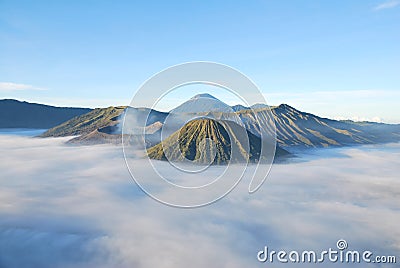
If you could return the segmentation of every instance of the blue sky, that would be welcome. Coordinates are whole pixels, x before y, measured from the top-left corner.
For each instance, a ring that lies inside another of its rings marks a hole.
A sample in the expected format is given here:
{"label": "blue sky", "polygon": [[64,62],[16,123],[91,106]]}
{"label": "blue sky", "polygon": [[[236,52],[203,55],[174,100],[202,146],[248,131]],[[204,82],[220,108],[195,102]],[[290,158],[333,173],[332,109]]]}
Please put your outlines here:
{"label": "blue sky", "polygon": [[375,120],[400,124],[400,111],[397,107],[400,99],[400,1],[394,0],[324,1],[100,1],[14,1],[0,0],[0,98],[13,98],[62,106],[80,106],[99,107],[111,105],[127,105],[137,88],[152,75],[169,66],[190,61],[214,61],[229,65],[241,71],[252,79],[262,90],[269,104],[287,103],[299,109],[326,117]]}

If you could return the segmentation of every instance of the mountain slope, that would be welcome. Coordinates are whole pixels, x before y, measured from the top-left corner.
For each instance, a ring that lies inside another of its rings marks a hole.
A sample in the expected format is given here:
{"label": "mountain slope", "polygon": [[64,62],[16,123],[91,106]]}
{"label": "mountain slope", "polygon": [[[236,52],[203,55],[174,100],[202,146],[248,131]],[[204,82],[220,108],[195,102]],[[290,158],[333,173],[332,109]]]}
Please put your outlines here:
{"label": "mountain slope", "polygon": [[77,135],[88,134],[95,130],[111,126],[117,125],[119,121],[119,117],[122,113],[126,107],[109,107],[107,108],[98,108],[90,112],[80,116],[75,117],[55,127],[50,129],[41,135],[41,137],[53,137],[70,136]]}
{"label": "mountain slope", "polygon": [[[239,162],[243,162],[247,160],[255,162],[260,158],[261,142],[260,138],[246,130],[236,123],[229,121],[217,121],[210,119],[203,118],[190,121],[177,131],[160,143],[147,150],[149,158],[160,160],[165,160],[168,153],[169,160],[175,161],[181,161],[185,158],[191,161],[205,164],[209,163],[218,164],[224,164],[230,161]],[[232,141],[237,145],[239,154],[233,160],[231,157]],[[245,144],[240,143],[246,137],[238,137],[243,134],[248,135],[249,147],[247,151]],[[285,150],[278,148],[277,153],[280,156],[288,154]],[[207,139],[211,140],[215,146],[210,142],[205,142]]]}
{"label": "mountain slope", "polygon": [[[102,128],[96,129],[92,131],[73,138],[67,142],[68,144],[83,145],[110,144],[121,144],[122,140],[122,134],[120,128],[116,125],[111,125]],[[137,134],[124,134],[124,143],[132,145],[138,148],[142,148],[143,146],[147,148],[155,145],[161,141],[161,133],[160,129],[163,125],[159,122],[156,122],[146,127],[146,131],[147,135]]]}
{"label": "mountain slope", "polygon": [[[127,108],[126,106],[115,107],[111,107],[105,108],[98,108],[86,114],[76,117],[61,124],[47,131],[40,136],[43,137],[54,137],[80,135],[87,135],[96,130],[99,132],[107,134],[121,134],[123,114]],[[135,126],[130,126],[133,130],[136,126],[142,126],[147,117],[146,125],[149,126],[155,124],[149,129],[151,133],[155,132],[163,125],[159,122],[163,122],[168,114],[166,113],[160,112],[147,108],[135,108],[129,107],[129,117],[135,122]],[[93,140],[95,136],[91,135],[92,139]]]}
{"label": "mountain slope", "polygon": [[0,101],[0,128],[39,128],[44,129],[54,127],[74,117],[90,112],[93,109],[83,108],[56,107],[47,105],[25,102],[9,99],[4,99]]}
{"label": "mountain slope", "polygon": [[[323,118],[307,113],[301,112],[286,104],[282,104],[277,107],[270,108],[274,117],[276,128],[277,141],[281,146],[294,147],[318,147],[341,146],[361,144],[368,144],[400,141],[400,125],[394,125],[371,123],[361,123],[339,121]],[[269,124],[268,108],[253,111],[249,110],[244,110],[237,112],[248,130],[259,136],[260,128],[268,131]],[[260,125],[256,124],[256,118],[258,118]]]}

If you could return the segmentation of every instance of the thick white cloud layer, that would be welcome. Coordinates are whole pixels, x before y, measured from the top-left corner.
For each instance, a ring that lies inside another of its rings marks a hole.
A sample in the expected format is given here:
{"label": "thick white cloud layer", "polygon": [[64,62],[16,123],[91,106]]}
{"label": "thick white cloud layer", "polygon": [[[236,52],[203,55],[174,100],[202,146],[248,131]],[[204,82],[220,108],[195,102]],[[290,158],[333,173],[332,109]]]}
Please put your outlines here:
{"label": "thick white cloud layer", "polygon": [[[396,255],[400,250],[400,201],[400,181],[399,176],[400,148],[398,144],[382,146],[320,151],[291,163],[274,165],[267,181],[257,193],[251,195],[247,194],[248,181],[242,181],[236,189],[225,198],[209,206],[197,209],[179,209],[166,206],[153,200],[141,192],[130,177],[124,162],[120,147],[108,146],[73,147],[63,145],[64,139],[39,139],[11,136],[0,136],[0,267],[241,267],[282,267],[278,263],[270,264],[257,262],[256,255],[265,245],[274,250],[322,250],[336,247],[337,239],[346,239],[351,249],[369,250],[382,255]],[[353,265],[324,263],[321,267],[344,267]],[[310,267],[309,264],[294,264],[293,267]],[[137,169],[141,169],[140,159],[137,163]],[[146,170],[140,170],[145,177]],[[364,264],[358,267],[370,267]]]}

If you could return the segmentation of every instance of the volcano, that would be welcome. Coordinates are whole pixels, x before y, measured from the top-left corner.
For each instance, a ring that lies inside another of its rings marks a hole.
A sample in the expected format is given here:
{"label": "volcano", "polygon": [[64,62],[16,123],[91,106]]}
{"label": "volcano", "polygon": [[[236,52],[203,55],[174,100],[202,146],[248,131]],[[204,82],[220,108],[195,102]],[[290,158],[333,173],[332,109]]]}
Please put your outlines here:
{"label": "volcano", "polygon": [[[261,139],[233,121],[215,120],[207,118],[202,118],[190,121],[163,141],[147,150],[148,156],[153,159],[160,160],[167,160],[166,154],[170,161],[181,161],[185,159],[201,164],[205,164],[209,163],[216,164],[225,164],[231,161],[234,162],[256,162],[260,159],[261,145]],[[276,151],[276,155],[285,155],[290,153],[278,147]],[[238,153],[232,154],[232,144],[234,143]]]}

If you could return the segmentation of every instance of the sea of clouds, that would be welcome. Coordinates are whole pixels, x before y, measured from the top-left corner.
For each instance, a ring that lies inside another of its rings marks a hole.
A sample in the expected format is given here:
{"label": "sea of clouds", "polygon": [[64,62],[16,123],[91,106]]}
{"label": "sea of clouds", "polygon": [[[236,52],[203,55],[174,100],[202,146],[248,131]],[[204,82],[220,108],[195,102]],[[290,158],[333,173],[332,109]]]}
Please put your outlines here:
{"label": "sea of clouds", "polygon": [[[248,182],[246,178],[226,197],[212,205],[195,209],[182,209],[166,206],[151,199],[140,190],[131,178],[125,165],[121,148],[117,146],[66,146],[64,138],[42,139],[4,135],[0,140],[0,267],[169,267],[173,268],[194,267],[282,267],[288,265],[261,263],[257,262],[257,252],[267,246],[273,250],[309,250],[322,251],[330,247],[336,248],[336,240],[345,239],[352,250],[369,250],[381,255],[396,255],[400,260],[400,201],[400,145],[396,144],[318,151],[314,151],[289,163],[274,165],[266,182],[259,191],[251,195],[247,193]],[[355,264],[325,263],[319,267],[351,267]],[[146,177],[146,170],[141,170],[141,160],[138,158],[136,168]],[[383,266],[360,264],[356,267],[397,267],[393,265]],[[294,264],[290,267],[310,267],[310,264]]]}

